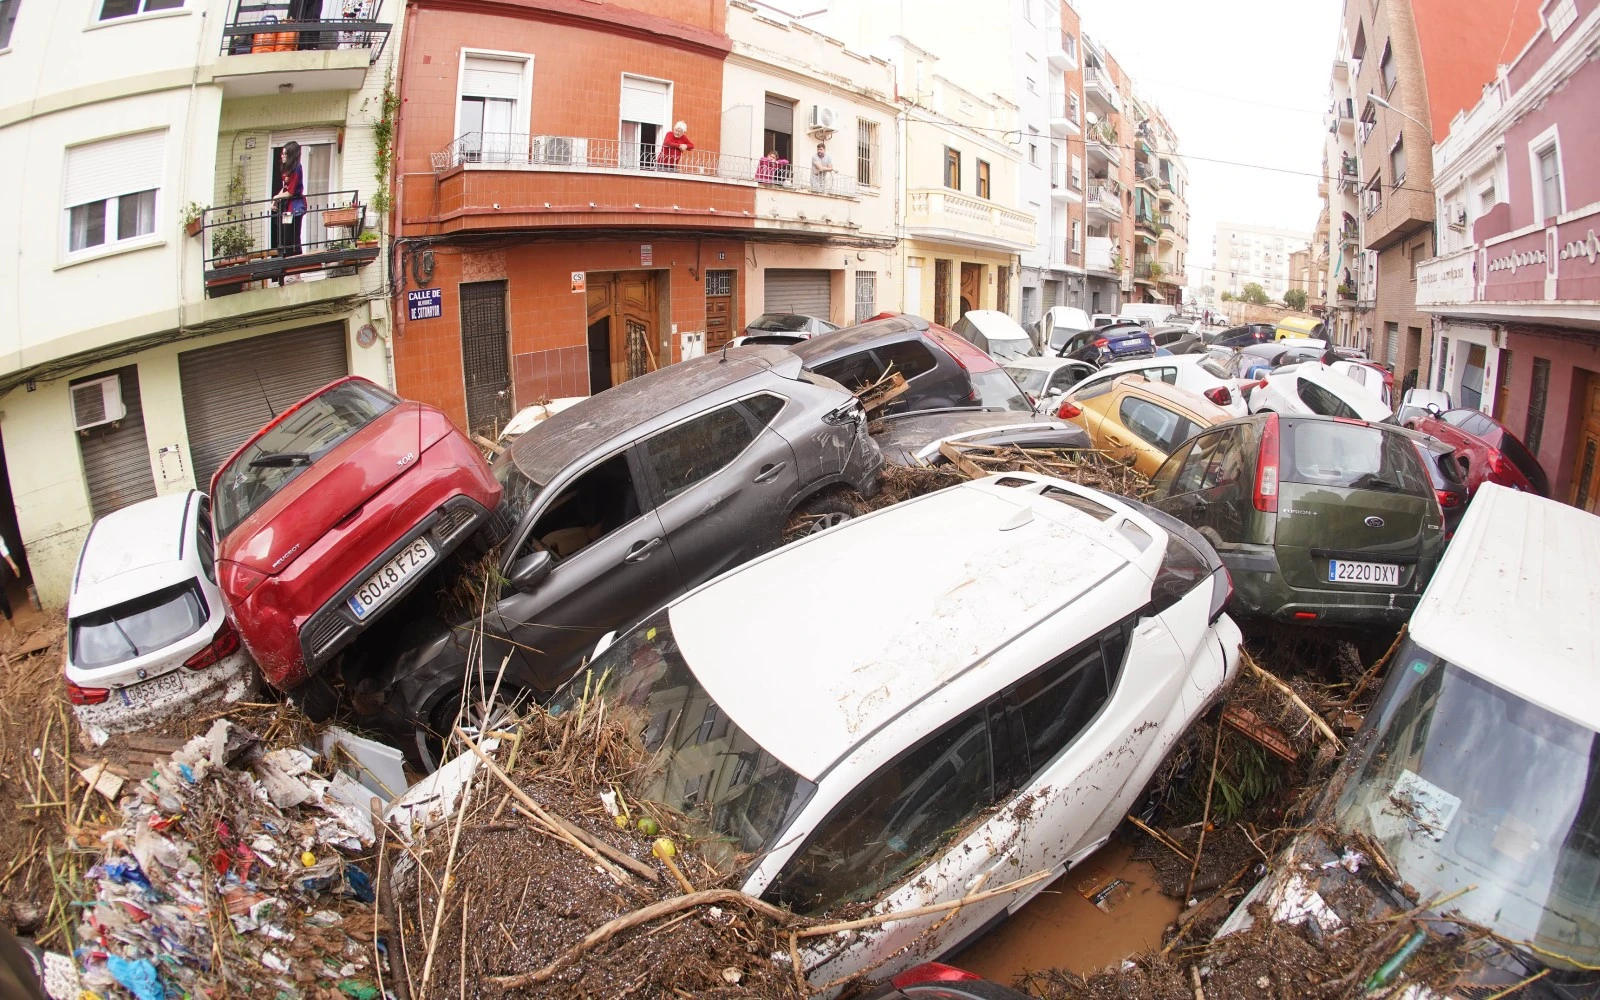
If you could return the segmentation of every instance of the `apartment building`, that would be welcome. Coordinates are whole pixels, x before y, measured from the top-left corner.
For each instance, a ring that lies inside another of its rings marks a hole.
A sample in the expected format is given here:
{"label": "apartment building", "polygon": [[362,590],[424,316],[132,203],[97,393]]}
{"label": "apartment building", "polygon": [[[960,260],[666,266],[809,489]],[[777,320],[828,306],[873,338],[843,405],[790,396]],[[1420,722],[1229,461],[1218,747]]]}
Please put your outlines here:
{"label": "apartment building", "polygon": [[1449,392],[1455,405],[1481,409],[1505,423],[1535,454],[1549,476],[1553,496],[1592,512],[1600,511],[1600,305],[1600,171],[1594,109],[1600,90],[1600,0],[1555,0],[1542,6],[1532,35],[1497,73],[1476,104],[1455,114],[1433,153],[1437,254],[1417,265],[1416,308],[1433,319],[1433,362],[1423,383]]}
{"label": "apartment building", "polygon": [[1218,295],[1225,291],[1235,298],[1240,297],[1245,286],[1252,283],[1260,285],[1271,300],[1281,302],[1294,277],[1293,254],[1309,246],[1311,234],[1299,231],[1227,222],[1217,224],[1215,237],[1214,280]]}
{"label": "apartment building", "polygon": [[1391,364],[1402,377],[1417,380],[1431,362],[1429,320],[1415,305],[1417,264],[1434,255],[1433,144],[1443,138],[1454,115],[1477,102],[1483,86],[1494,79],[1496,66],[1529,37],[1539,17],[1534,5],[1512,0],[1488,0],[1464,5],[1438,0],[1347,0],[1331,80],[1330,140],[1325,151],[1330,217],[1328,282],[1334,290],[1333,328],[1337,340],[1366,349],[1372,356]]}
{"label": "apartment building", "polygon": [[1082,31],[1079,15],[1069,0],[1061,0],[1054,9],[1054,20],[1045,27],[1047,57],[1050,67],[1048,90],[1050,219],[1046,256],[1051,263],[1042,285],[1041,310],[1061,305],[1087,309],[1086,228],[1086,186],[1087,170],[1084,145]]}
{"label": "apartment building", "polygon": [[1189,215],[1187,203],[1187,170],[1179,156],[1177,138],[1153,102],[1134,96],[1130,104],[1134,119],[1132,208],[1134,232],[1133,285],[1137,301],[1182,305],[1182,289],[1186,283]]}
{"label": "apartment building", "polygon": [[1110,55],[1088,35],[1084,35],[1082,80],[1085,105],[1084,160],[1087,173],[1085,197],[1085,265],[1087,273],[1085,309],[1093,313],[1117,313],[1133,288],[1134,232],[1132,181],[1134,174],[1131,151],[1134,128],[1132,116],[1125,114],[1124,95],[1128,81]]}
{"label": "apartment building", "polygon": [[[17,235],[0,268],[0,297],[11,304],[7,322],[0,324],[1,533],[46,605],[62,603],[81,544],[94,518],[145,498],[208,485],[221,462],[272,416],[333,378],[355,373],[388,385],[391,333],[386,302],[382,125],[389,117],[385,90],[404,7],[401,0],[314,3],[261,0],[64,0],[7,4],[0,14],[0,151],[10,182],[0,204],[0,227]],[[282,188],[285,149],[298,145],[307,210],[286,223],[273,195]]]}

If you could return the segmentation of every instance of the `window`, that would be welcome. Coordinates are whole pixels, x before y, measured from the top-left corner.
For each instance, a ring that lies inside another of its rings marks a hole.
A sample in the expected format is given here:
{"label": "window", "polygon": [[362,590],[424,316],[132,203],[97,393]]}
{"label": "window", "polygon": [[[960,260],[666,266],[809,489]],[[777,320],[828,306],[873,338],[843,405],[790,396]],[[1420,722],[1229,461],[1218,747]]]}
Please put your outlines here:
{"label": "window", "polygon": [[1179,444],[1191,436],[1196,427],[1190,420],[1166,408],[1136,396],[1126,396],[1119,405],[1119,417],[1123,425],[1143,440],[1164,453],[1169,453]]}
{"label": "window", "polygon": [[1529,452],[1537,455],[1542,441],[1542,432],[1546,409],[1551,367],[1551,361],[1541,358],[1535,358],[1533,363],[1532,378],[1525,431],[1523,440]]}
{"label": "window", "polygon": [[640,516],[641,508],[626,452],[614,456],[585,472],[562,492],[541,514],[531,530],[523,556],[539,550],[549,551],[557,560],[566,560]]}
{"label": "window", "polygon": [[122,663],[167,647],[197,632],[208,621],[209,613],[197,584],[191,580],[110,608],[72,619],[70,640],[73,661],[81,667],[101,667]]}
{"label": "window", "polygon": [[860,186],[876,186],[878,182],[876,172],[878,168],[879,152],[878,125],[874,122],[858,119],[857,168],[857,181]]}
{"label": "window", "polygon": [[645,442],[647,462],[655,476],[663,502],[671,499],[728,465],[753,439],[753,434],[747,422],[735,407],[724,406],[661,432]]}
{"label": "window", "polygon": [[883,368],[877,361],[870,350],[864,350],[854,354],[815,366],[814,371],[818,374],[833,380],[852,391],[876,382],[883,374]]}
{"label": "window", "polygon": [[523,76],[526,60],[499,58],[469,54],[464,56],[461,78],[456,133],[460,140],[462,159],[466,162],[506,162],[515,151],[518,158],[526,158],[525,144],[516,141],[513,135],[523,129],[518,111],[518,101],[524,91]]}
{"label": "window", "polygon": [[1490,180],[1480,189],[1478,194],[1480,215],[1485,214],[1496,204],[1497,193],[1494,181]]}
{"label": "window", "polygon": [[1075,189],[1082,190],[1082,159],[1077,155],[1073,155],[1070,160],[1071,174],[1071,186]]}
{"label": "window", "polygon": [[1441,336],[1437,356],[1437,363],[1436,380],[1433,388],[1440,390],[1444,388],[1446,376],[1446,368],[1449,350],[1449,338]]}
{"label": "window", "polygon": [[1364,207],[1366,216],[1370,217],[1382,207],[1382,188],[1381,175],[1375,175],[1364,190]]}
{"label": "window", "polygon": [[1392,46],[1386,44],[1380,64],[1380,68],[1385,90],[1385,98],[1392,95],[1397,83],[1397,71],[1393,57]]}
{"label": "window", "polygon": [[859,786],[835,808],[770,886],[767,897],[804,915],[819,913],[839,903],[869,900],[929,860],[994,800],[986,708],[980,708],[946,726]]}
{"label": "window", "polygon": [[1025,80],[1027,90],[1031,93],[1037,94],[1038,93],[1036,80],[1028,76]]}
{"label": "window", "polygon": [[652,169],[655,163],[658,144],[670,128],[670,84],[665,81],[626,75],[622,78],[619,108],[619,165],[626,168]]}
{"label": "window", "polygon": [[215,556],[213,531],[211,523],[209,500],[202,498],[199,507],[196,528],[196,551],[207,579],[216,584],[214,566]]}
{"label": "window", "polygon": [[1351,60],[1360,62],[1365,56],[1366,43],[1363,24],[1358,21],[1358,26],[1355,41],[1351,50]]}
{"label": "window", "polygon": [[1037,775],[1058,755],[1086,730],[1108,700],[1126,648],[1124,633],[1120,627],[1068,654],[1018,684],[1008,693],[1015,702],[1015,713],[1010,724],[1021,728],[1019,736],[1027,750],[1027,763],[1032,774]]}
{"label": "window", "polygon": [[102,0],[98,19],[104,21],[162,10],[182,8],[185,0]]}
{"label": "window", "polygon": [[855,322],[859,324],[866,322],[877,313],[875,302],[875,272],[856,272],[855,279]]}
{"label": "window", "polygon": [[991,196],[990,177],[990,164],[982,160],[977,160],[977,197],[988,200]]}
{"label": "window", "polygon": [[0,0],[0,49],[4,49],[9,47],[12,32],[20,0]]}
{"label": "window", "polygon": [[933,370],[937,364],[933,356],[919,340],[908,340],[880,346],[874,351],[880,366],[880,373],[892,370],[900,374],[908,380]]}
{"label": "window", "polygon": [[1039,165],[1039,149],[1036,143],[1030,142],[1028,146],[1029,150],[1029,158],[1030,164],[1035,166]]}
{"label": "window", "polygon": [[751,397],[746,398],[741,401],[754,417],[759,425],[763,427],[769,426],[783,408],[786,401],[781,397],[771,393],[762,393]]}
{"label": "window", "polygon": [[1307,379],[1301,378],[1296,381],[1296,392],[1300,399],[1313,413],[1329,416],[1359,419],[1359,414],[1335,394]]}
{"label": "window", "polygon": [[794,162],[793,134],[795,101],[768,93],[765,98],[765,111],[763,141],[763,152],[775,151],[781,159]]}
{"label": "window", "polygon": [[944,180],[945,186],[952,189],[959,190],[961,185],[961,155],[959,151],[949,147],[945,147],[944,156]]}
{"label": "window", "polygon": [[1559,0],[1549,8],[1545,16],[1546,23],[1550,37],[1552,41],[1559,39],[1573,23],[1577,16],[1574,0]]}
{"label": "window", "polygon": [[1403,138],[1397,139],[1389,155],[1391,173],[1393,186],[1397,188],[1403,185],[1406,174],[1406,165],[1404,143]]}
{"label": "window", "polygon": [[1071,233],[1071,251],[1078,252],[1081,248],[1081,230],[1082,224],[1081,220],[1074,219],[1072,222]]}
{"label": "window", "polygon": [[1432,491],[1432,484],[1411,441],[1399,433],[1387,433],[1378,427],[1350,423],[1299,420],[1291,424],[1281,441],[1280,478],[1293,483],[1339,489],[1366,489],[1426,496]]}
{"label": "window", "polygon": [[72,147],[66,151],[65,200],[68,252],[78,252],[154,234],[158,195],[164,167],[165,131],[155,131]]}
{"label": "window", "polygon": [[1537,164],[1539,210],[1537,222],[1563,213],[1562,184],[1558,145],[1553,142],[1536,152]]}

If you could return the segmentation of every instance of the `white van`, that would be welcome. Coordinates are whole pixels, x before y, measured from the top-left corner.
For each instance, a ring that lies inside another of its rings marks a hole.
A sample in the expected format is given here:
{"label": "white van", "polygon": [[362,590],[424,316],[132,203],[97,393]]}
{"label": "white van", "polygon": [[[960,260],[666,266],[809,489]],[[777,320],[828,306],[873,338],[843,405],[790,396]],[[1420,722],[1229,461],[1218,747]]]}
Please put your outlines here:
{"label": "white van", "polygon": [[1146,328],[1173,322],[1178,308],[1167,304],[1151,303],[1130,303],[1122,306],[1119,316],[1121,320],[1138,323],[1147,327]]}
{"label": "white van", "polygon": [[1047,310],[1038,322],[1031,329],[1035,343],[1043,350],[1059,350],[1074,334],[1092,329],[1095,325],[1086,311],[1076,307],[1056,306]]}

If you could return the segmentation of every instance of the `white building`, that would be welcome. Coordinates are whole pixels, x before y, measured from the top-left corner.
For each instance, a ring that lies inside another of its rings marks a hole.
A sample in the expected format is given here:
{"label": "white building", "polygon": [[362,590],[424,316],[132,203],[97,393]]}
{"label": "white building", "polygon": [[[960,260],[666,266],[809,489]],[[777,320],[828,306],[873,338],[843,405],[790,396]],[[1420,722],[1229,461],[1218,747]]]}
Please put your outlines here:
{"label": "white building", "polygon": [[[149,496],[208,485],[211,472],[272,415],[333,378],[351,373],[389,382],[384,249],[362,231],[382,227],[374,125],[385,118],[384,82],[397,47],[401,0],[272,3],[265,0],[62,0],[11,5],[16,17],[0,66],[0,154],[10,181],[0,203],[0,229],[17,235],[0,264],[0,298],[11,305],[0,328],[0,485],[12,502],[0,505],[0,530],[48,605],[61,603],[81,542],[94,518]],[[277,221],[278,154],[291,140],[300,144],[308,205],[297,235]],[[292,8],[303,18],[349,19],[336,30],[299,30],[264,19]]]}
{"label": "white building", "polygon": [[1252,283],[1261,285],[1270,300],[1279,301],[1292,286],[1293,273],[1290,256],[1309,247],[1311,235],[1305,232],[1224,222],[1217,225],[1215,240],[1215,257],[1212,276],[1218,295],[1225,291],[1236,297],[1240,296],[1245,285]]}

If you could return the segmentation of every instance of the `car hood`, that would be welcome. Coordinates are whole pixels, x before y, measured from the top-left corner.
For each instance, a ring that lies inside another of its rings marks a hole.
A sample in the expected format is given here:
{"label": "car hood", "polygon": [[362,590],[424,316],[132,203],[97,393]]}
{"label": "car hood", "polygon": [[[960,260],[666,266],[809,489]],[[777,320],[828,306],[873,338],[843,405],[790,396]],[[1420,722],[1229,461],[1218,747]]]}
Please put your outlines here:
{"label": "car hood", "polygon": [[1089,448],[1091,443],[1082,428],[1064,421],[1030,420],[1016,411],[968,409],[952,409],[915,412],[874,421],[868,428],[888,462],[901,465],[918,465],[917,453],[944,440],[958,437],[967,443],[990,445],[1018,445],[1048,448]]}
{"label": "car hood", "polygon": [[[236,562],[270,576],[280,572],[337,524],[356,512],[372,497],[417,464],[425,446],[422,404],[404,401],[345,440],[294,479],[229,533],[219,544],[217,559]],[[436,429],[428,436],[436,440]]]}

